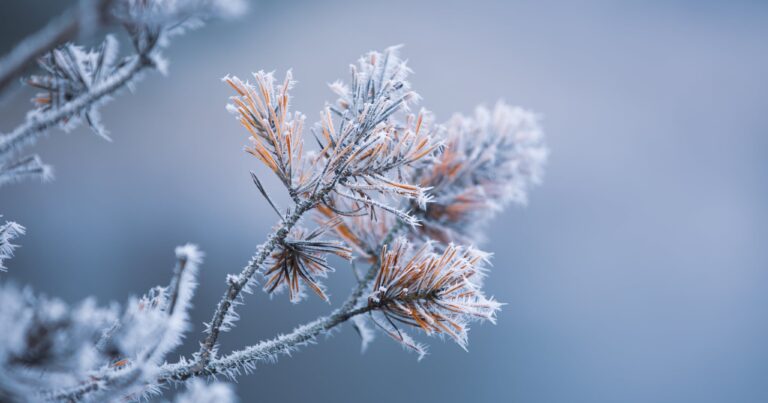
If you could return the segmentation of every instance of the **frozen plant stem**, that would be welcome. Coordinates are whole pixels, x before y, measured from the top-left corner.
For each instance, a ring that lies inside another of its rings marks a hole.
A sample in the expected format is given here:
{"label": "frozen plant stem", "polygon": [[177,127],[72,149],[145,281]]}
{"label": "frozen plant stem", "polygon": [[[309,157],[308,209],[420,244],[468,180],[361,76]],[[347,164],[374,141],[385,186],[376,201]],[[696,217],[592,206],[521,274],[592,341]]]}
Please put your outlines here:
{"label": "frozen plant stem", "polygon": [[[225,293],[216,306],[195,354],[167,364],[166,355],[180,345],[189,327],[189,310],[203,253],[190,244],[176,248],[177,265],[168,286],[155,286],[142,296],[130,298],[124,310],[114,305],[104,309],[87,300],[72,309],[60,302],[39,297],[0,282],[0,318],[4,324],[31,318],[9,338],[0,338],[0,401],[14,401],[30,395],[40,400],[73,401],[140,400],[159,394],[168,384],[190,382],[189,397],[203,393],[196,378],[222,375],[231,379],[254,370],[257,365],[297,351],[351,319],[365,347],[373,337],[370,324],[422,358],[427,349],[404,332],[406,327],[431,335],[446,335],[466,350],[468,325],[476,320],[494,323],[501,304],[481,291],[490,254],[466,245],[476,242],[483,223],[510,201],[524,203],[528,185],[538,183],[546,152],[534,114],[499,103],[492,111],[480,106],[472,117],[457,116],[444,126],[435,125],[429,111],[410,112],[410,102],[419,99],[405,79],[409,70],[394,46],[383,53],[369,52],[352,69],[352,86],[337,82],[330,86],[340,99],[321,113],[321,121],[311,130],[320,150],[305,152],[302,134],[304,114],[290,111],[288,90],[294,85],[290,71],[280,85],[271,73],[254,72],[255,84],[230,76],[223,78],[236,92],[227,108],[250,133],[248,151],[280,178],[294,203],[286,211],[277,208],[254,173],[253,182],[280,219],[240,273],[227,276]],[[138,54],[124,58],[116,67],[109,37],[99,51],[87,51],[73,45],[54,51],[40,63],[51,75],[33,77],[29,84],[48,91],[34,99],[38,107],[24,125],[0,137],[0,160],[9,158],[53,126],[66,124],[69,117],[82,118],[101,134],[91,115],[113,92],[129,83],[144,67],[162,69],[157,32],[152,22],[152,12],[170,12],[152,5],[169,5],[161,0],[129,0],[129,12],[148,13],[139,25],[126,25]],[[235,309],[255,285],[256,272],[266,276],[265,293],[287,291],[292,302],[299,301],[309,289],[327,302],[321,279],[334,270],[327,260],[332,255],[351,261],[356,281],[345,301],[334,310],[288,332],[218,356],[218,337],[238,319]],[[9,223],[0,228],[0,260],[9,257],[15,246],[9,242],[24,229]],[[367,272],[359,275],[353,264],[357,255],[369,265]],[[314,230],[304,228],[304,220],[312,212],[318,225]],[[211,391],[212,401],[222,401],[224,390]],[[203,4],[192,0],[186,6]]]}
{"label": "frozen plant stem", "polygon": [[[355,307],[379,269],[377,261],[368,271],[363,281],[358,284],[341,307],[328,316],[321,317],[298,327],[288,334],[259,342],[254,345],[218,358],[211,359],[202,367],[199,362],[180,361],[176,363],[166,364],[161,367],[156,381],[158,385],[173,382],[182,382],[192,378],[232,373],[243,368],[252,368],[257,362],[268,361],[279,354],[291,352],[297,347],[312,340],[318,336],[325,333],[355,316],[370,312],[377,307],[370,305],[366,305],[356,308]],[[81,397],[99,388],[101,383],[111,381],[103,379],[86,382],[71,390],[63,391],[54,396],[49,400],[66,401]]]}
{"label": "frozen plant stem", "polygon": [[[403,222],[399,221],[392,228],[378,246],[376,251],[371,251],[376,258],[364,276],[360,280],[340,308],[329,315],[297,327],[291,333],[268,340],[262,341],[254,345],[219,358],[211,359],[209,350],[205,363],[201,360],[197,362],[168,364],[164,366],[158,379],[158,383],[165,383],[171,381],[183,381],[192,377],[215,375],[251,365],[257,362],[267,360],[277,354],[290,352],[297,346],[307,342],[343,323],[355,316],[372,311],[376,307],[369,305],[357,307],[360,300],[376,276],[380,268],[379,254],[384,246],[391,242],[404,226]],[[284,227],[280,227],[268,240],[265,246],[271,243],[273,248],[276,246],[277,236]],[[253,266],[261,253],[245,269],[259,265]],[[224,303],[223,299],[218,308]],[[230,299],[229,304],[235,299]],[[227,296],[231,295],[228,290]]]}
{"label": "frozen plant stem", "polygon": [[[108,139],[108,133],[100,121],[99,109],[123,88],[132,86],[144,70],[153,69],[165,73],[168,65],[160,50],[169,44],[169,39],[197,26],[209,18],[236,16],[244,6],[239,0],[78,0],[78,4],[23,41],[0,60],[0,93],[7,83],[18,78],[35,58],[40,66],[40,74],[31,75],[23,80],[25,84],[41,91],[31,99],[35,107],[27,114],[24,122],[9,132],[0,135],[0,186],[31,178],[50,179],[51,169],[34,156],[22,157],[18,155],[24,148],[56,127],[68,132],[84,122],[98,135]],[[112,34],[108,34],[100,46],[88,49],[70,42],[77,37],[86,37],[109,24],[121,27],[130,37],[135,53],[120,58],[118,42]],[[19,162],[32,161],[33,165],[18,170]]]}
{"label": "frozen plant stem", "polygon": [[11,132],[0,136],[0,156],[9,154],[23,146],[33,142],[36,138],[63,121],[87,109],[92,105],[121,89],[132,81],[143,70],[154,66],[152,60],[146,55],[134,55],[127,64],[115,72],[111,77],[80,96],[69,102],[62,107],[40,115],[26,121]]}
{"label": "frozen plant stem", "polygon": [[376,308],[372,306],[367,305],[351,310],[339,309],[329,316],[322,317],[297,328],[289,334],[276,337],[272,339],[260,342],[252,346],[209,361],[204,367],[194,364],[179,363],[166,365],[161,369],[161,373],[157,380],[158,383],[165,383],[173,381],[183,381],[193,377],[232,373],[242,368],[250,368],[258,362],[270,360],[278,354],[291,352],[296,347],[313,339],[355,316],[369,312]]}
{"label": "frozen plant stem", "polygon": [[91,0],[81,2],[50,22],[46,26],[27,38],[17,46],[8,54],[0,60],[0,93],[36,61],[34,60],[46,52],[63,43],[72,40],[80,33],[84,31],[92,31],[102,23],[113,0]]}
{"label": "frozen plant stem", "polygon": [[197,368],[202,369],[209,363],[213,349],[216,343],[225,319],[234,302],[255,273],[262,265],[270,254],[279,244],[283,242],[288,234],[304,213],[310,210],[332,189],[334,185],[329,185],[322,188],[311,197],[298,204],[293,212],[283,220],[277,230],[270,234],[266,242],[259,247],[257,255],[253,257],[235,281],[231,282],[225,294],[219,303],[210,325],[209,334],[201,344]]}
{"label": "frozen plant stem", "polygon": [[[270,235],[265,243],[260,246],[258,253],[243,270],[236,281],[231,283],[225,295],[219,303],[210,326],[209,334],[202,343],[198,361],[195,367],[196,372],[202,371],[210,362],[213,349],[216,343],[228,311],[236,299],[255,273],[271,253],[285,238],[304,213],[310,210],[334,188],[335,184],[331,183],[322,187],[309,198],[298,204],[294,212],[284,220],[278,229]],[[373,256],[377,256],[376,260],[339,310],[327,318],[315,321],[319,323],[326,322],[323,326],[313,327],[319,331],[308,337],[312,338],[320,332],[331,328],[355,315],[349,315],[352,311],[370,283],[375,277],[378,270],[378,257],[382,247],[390,242],[404,225],[402,221],[398,221],[383,240],[376,251],[371,251]],[[302,327],[309,327],[311,323]]]}
{"label": "frozen plant stem", "polygon": [[[378,308],[374,305],[368,305],[358,306],[360,300],[377,274],[380,268],[379,254],[384,246],[392,241],[404,226],[403,222],[398,222],[391,230],[378,246],[376,253],[377,258],[340,307],[327,316],[321,317],[303,325],[298,326],[288,334],[261,341],[253,345],[218,358],[209,358],[205,365],[200,365],[201,362],[183,360],[162,366],[156,379],[158,385],[176,382],[182,382],[192,378],[236,373],[242,369],[249,370],[257,363],[272,360],[276,355],[290,353],[300,346],[331,330],[356,316],[368,313]],[[67,400],[75,396],[83,396],[100,387],[95,380],[76,386],[75,389],[62,392],[54,396],[51,400]],[[280,230],[273,233],[274,237]]]}

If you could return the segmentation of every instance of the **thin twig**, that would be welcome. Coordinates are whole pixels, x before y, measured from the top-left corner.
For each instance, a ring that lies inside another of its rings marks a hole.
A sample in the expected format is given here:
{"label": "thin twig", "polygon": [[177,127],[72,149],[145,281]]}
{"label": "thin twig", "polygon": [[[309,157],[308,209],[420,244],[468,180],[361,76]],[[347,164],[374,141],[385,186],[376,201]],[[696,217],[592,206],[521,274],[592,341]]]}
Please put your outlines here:
{"label": "thin twig", "polygon": [[208,335],[201,344],[197,366],[200,370],[206,367],[210,360],[213,349],[216,343],[227,315],[233,304],[258,269],[277,246],[284,241],[289,232],[302,216],[306,212],[310,210],[332,190],[333,185],[327,185],[307,199],[298,204],[293,212],[283,219],[278,229],[271,233],[266,242],[258,248],[258,252],[241,272],[235,281],[230,282],[228,289],[219,304],[209,325]]}
{"label": "thin twig", "polygon": [[[281,223],[277,230],[270,234],[266,242],[260,246],[257,253],[234,281],[231,281],[225,295],[219,303],[208,328],[208,335],[201,344],[195,369],[199,371],[205,369],[211,360],[211,356],[228,313],[237,298],[259,268],[275,248],[284,241],[289,232],[302,216],[306,212],[312,209],[326,197],[339,183],[343,183],[349,178],[349,171],[340,167],[333,180],[314,191],[310,197],[297,204],[294,211],[288,216],[283,218]],[[369,272],[360,284],[360,288],[356,289],[339,311],[348,312],[353,308],[367,285],[376,274]],[[342,166],[354,158],[354,153],[349,153],[341,160]],[[363,136],[358,136],[353,144],[357,145]],[[391,241],[393,234],[388,234],[387,242]],[[396,226],[400,230],[400,220]],[[360,131],[369,130],[360,127]],[[326,169],[331,164],[329,160]],[[373,265],[371,270],[375,270]]]}
{"label": "thin twig", "polygon": [[[376,306],[368,305],[358,306],[360,299],[368,288],[378,272],[380,264],[377,253],[377,258],[370,267],[364,277],[356,285],[340,308],[330,314],[298,327],[291,332],[253,345],[218,358],[209,359],[203,367],[199,361],[181,360],[175,363],[166,364],[161,367],[155,385],[184,381],[193,377],[210,376],[221,374],[232,374],[242,369],[249,371],[257,362],[273,361],[276,355],[290,353],[298,346],[311,341],[318,336],[327,332],[357,315],[364,314],[376,309]],[[66,400],[75,396],[80,397],[103,388],[105,383],[118,382],[121,377],[131,375],[127,372],[121,375],[112,375],[106,378],[94,378],[71,389],[58,392],[50,397],[50,400]],[[390,230],[377,248],[379,253],[384,245],[388,245],[405,225],[399,220]]]}
{"label": "thin twig", "polygon": [[248,368],[258,362],[271,360],[276,355],[290,352],[294,347],[310,341],[319,335],[324,333],[354,316],[368,312],[375,308],[368,305],[349,311],[338,310],[329,316],[320,318],[296,329],[291,333],[271,339],[232,353],[220,358],[213,359],[202,368],[194,363],[184,363],[168,364],[162,367],[157,382],[161,384],[174,381],[181,381],[194,377],[230,373],[241,368]]}
{"label": "thin twig", "polygon": [[151,59],[144,55],[136,55],[129,58],[128,62],[111,76],[93,87],[88,91],[57,109],[37,115],[29,119],[9,133],[0,135],[0,156],[11,153],[22,146],[31,142],[51,128],[74,115],[78,114],[122,88],[132,81],[141,71],[154,65]]}
{"label": "thin twig", "polygon": [[25,70],[32,66],[37,58],[54,48],[66,42],[74,39],[83,32],[91,31],[105,22],[108,8],[114,0],[92,0],[88,1],[82,1],[77,5],[72,7],[60,16],[53,19],[43,28],[26,38],[9,53],[0,60],[0,94],[10,84],[23,74]]}
{"label": "thin twig", "polygon": [[[257,362],[270,360],[277,354],[290,352],[294,347],[309,341],[357,315],[369,312],[374,308],[367,305],[358,307],[358,303],[379,271],[380,262],[377,254],[377,258],[346,299],[342,306],[328,316],[322,317],[304,325],[298,327],[291,333],[258,343],[222,357],[206,361],[204,366],[199,364],[203,361],[193,362],[180,362],[163,366],[158,381],[159,385],[170,381],[182,381],[192,377],[214,375],[241,368],[247,368]],[[377,247],[379,253],[385,244],[387,246],[404,226],[401,220],[397,222]]]}

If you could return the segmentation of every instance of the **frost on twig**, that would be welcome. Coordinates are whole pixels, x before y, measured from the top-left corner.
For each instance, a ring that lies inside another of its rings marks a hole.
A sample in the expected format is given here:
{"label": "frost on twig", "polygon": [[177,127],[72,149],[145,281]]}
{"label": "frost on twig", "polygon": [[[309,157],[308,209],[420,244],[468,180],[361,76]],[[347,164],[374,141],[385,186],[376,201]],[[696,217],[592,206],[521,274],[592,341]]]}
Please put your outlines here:
{"label": "frost on twig", "polygon": [[[176,248],[177,264],[170,284],[166,287],[155,287],[142,297],[131,299],[119,324],[111,331],[114,333],[101,342],[109,349],[122,352],[122,360],[132,360],[136,362],[148,361],[154,364],[159,364],[165,355],[181,344],[184,334],[188,329],[188,312],[191,305],[191,299],[197,284],[196,280],[198,267],[202,260],[202,253],[193,245],[187,245]],[[153,340],[149,344],[146,340]]]}
{"label": "frost on twig", "polygon": [[499,101],[493,109],[478,107],[473,116],[455,115],[444,127],[445,133],[444,148],[434,163],[419,171],[414,180],[422,185],[431,187],[434,198],[419,214],[423,225],[415,230],[429,239],[434,239],[446,244],[452,242],[470,243],[481,239],[480,234],[483,225],[510,202],[526,204],[528,189],[541,181],[548,153],[537,114]]}
{"label": "frost on twig", "polygon": [[255,86],[236,77],[228,77],[223,78],[238,94],[230,98],[231,103],[226,106],[238,119],[251,135],[251,147],[246,147],[246,151],[254,156],[267,166],[280,179],[295,201],[299,201],[298,194],[307,192],[314,183],[312,176],[312,168],[305,159],[303,132],[305,116],[298,112],[290,112],[290,100],[289,91],[294,85],[291,72],[287,72],[282,84],[276,86],[274,74],[260,71],[254,74]]}
{"label": "frost on twig", "polygon": [[0,271],[6,271],[7,269],[3,264],[5,260],[11,258],[17,245],[13,244],[12,241],[17,237],[25,233],[25,228],[22,226],[14,222],[6,222],[0,226]]}
{"label": "frost on twig", "polygon": [[304,229],[299,227],[294,227],[290,235],[273,252],[268,262],[264,275],[267,279],[264,285],[265,291],[271,293],[287,287],[290,300],[295,303],[299,302],[304,296],[302,288],[306,285],[323,300],[328,301],[328,298],[321,283],[317,279],[325,276],[334,269],[326,261],[326,255],[331,254],[350,261],[352,251],[336,240],[327,240],[320,238],[325,231],[325,227],[320,227],[309,233]]}
{"label": "frost on twig", "polygon": [[273,74],[261,71],[254,74],[255,85],[229,75],[223,79],[237,92],[227,107],[249,132],[252,146],[245,149],[256,157],[279,177],[295,201],[320,195],[319,202],[331,208],[332,198],[336,195],[363,205],[373,213],[378,209],[389,211],[410,222],[415,223],[406,212],[402,212],[380,199],[378,195],[400,196],[416,200],[422,207],[428,199],[425,188],[404,183],[404,174],[418,161],[432,153],[439,146],[431,131],[424,123],[430,116],[425,110],[416,115],[406,115],[404,123],[395,118],[419,98],[406,80],[409,69],[399,57],[396,48],[390,48],[383,53],[371,52],[359,61],[359,66],[352,66],[352,88],[338,83],[331,86],[340,96],[335,106],[326,108],[321,114],[321,119],[313,134],[320,149],[317,153],[304,153],[303,131],[305,116],[297,112],[291,113],[289,91],[294,84],[290,70],[280,85],[276,85]]}
{"label": "frost on twig", "polygon": [[[79,46],[68,44],[54,50],[39,59],[40,67],[48,74],[44,75],[33,75],[27,81],[28,85],[44,91],[32,99],[36,107],[27,118],[32,119],[47,112],[59,109],[70,101],[90,91],[93,87],[101,84],[114,73],[118,52],[117,40],[109,34],[99,48],[91,50],[86,50]],[[96,134],[109,140],[108,134],[105,128],[101,125],[96,103],[68,118],[60,127],[66,131],[76,127],[82,120],[86,122]]]}
{"label": "frost on twig", "polygon": [[[125,309],[98,307],[90,300],[73,308],[0,283],[0,322],[21,324],[0,338],[0,400],[15,400],[29,393],[46,399],[73,401],[147,398],[169,383],[188,382],[188,390],[176,399],[181,402],[231,401],[234,395],[226,385],[205,385],[194,378],[222,375],[232,378],[254,371],[256,365],[294,352],[349,320],[361,339],[361,350],[368,348],[376,328],[423,358],[427,347],[412,337],[409,331],[451,339],[466,350],[470,322],[494,322],[501,304],[481,291],[490,255],[468,246],[480,241],[483,224],[510,202],[525,203],[530,186],[539,182],[547,155],[537,117],[530,112],[500,103],[492,110],[480,107],[471,118],[458,115],[444,125],[434,124],[434,117],[424,109],[411,112],[418,97],[407,81],[409,70],[394,47],[382,52],[369,52],[353,67],[350,84],[331,84],[339,99],[322,110],[319,122],[306,133],[304,115],[290,110],[291,72],[278,82],[272,73],[256,72],[253,83],[229,76],[224,79],[235,91],[227,107],[248,132],[250,144],[245,150],[278,177],[293,203],[279,208],[255,172],[250,172],[258,192],[280,219],[243,270],[226,278],[227,289],[205,329],[199,352],[167,364],[165,357],[178,346],[189,327],[188,312],[202,255],[190,244],[176,249],[177,264],[169,285],[155,287],[141,297],[130,299]],[[335,271],[329,255],[369,266],[363,275],[351,267],[357,284],[337,309],[293,330],[219,356],[218,337],[239,319],[235,309],[256,284],[256,273],[264,278],[262,289],[271,294],[285,289],[291,302],[300,302],[307,288],[328,302],[322,279]],[[37,100],[40,114],[91,120],[91,105],[103,97],[95,97],[88,83],[97,82],[103,68],[130,81],[130,76],[119,72],[131,66],[113,65],[103,51],[87,52],[75,47],[52,53],[49,77],[32,79],[44,92]],[[168,15],[177,15],[172,6],[139,0],[122,4],[145,7],[121,15],[131,21],[135,49],[141,55],[163,41],[157,30]],[[24,229],[9,222],[0,228],[0,266],[13,250],[12,239]],[[0,185],[6,172],[43,171],[43,165],[33,157],[14,164],[0,163]],[[150,65],[157,67],[159,58],[149,57]],[[309,214],[314,220],[314,229],[305,221]],[[142,64],[148,59],[140,57],[131,60]]]}
{"label": "frost on twig", "polygon": [[50,180],[53,176],[53,170],[51,166],[43,163],[38,155],[32,155],[16,160],[11,160],[0,163],[0,187],[7,184],[10,184],[28,179],[37,179],[44,182]]}
{"label": "frost on twig", "polygon": [[[0,282],[0,323],[8,324],[0,334],[0,400],[22,401],[28,398],[96,401],[109,398],[138,396],[155,391],[154,378],[168,353],[180,344],[184,333],[188,330],[188,311],[196,283],[196,274],[202,255],[193,245],[187,245],[176,249],[178,262],[169,287],[156,287],[140,298],[131,299],[121,315],[116,303],[102,309],[91,298],[73,307],[58,300],[34,295],[30,289],[21,290],[11,284]],[[0,233],[0,240],[6,239],[10,226],[6,224]]]}
{"label": "frost on twig", "polygon": [[[500,104],[491,119],[487,110],[479,109],[474,119],[456,118],[446,126],[435,125],[430,112],[408,113],[418,97],[406,80],[410,71],[394,46],[381,53],[371,51],[350,68],[352,77],[350,84],[336,82],[330,86],[340,98],[324,109],[312,132],[318,151],[307,151],[303,136],[305,116],[290,110],[290,90],[294,84],[290,71],[279,84],[273,74],[260,71],[254,74],[254,84],[229,75],[223,79],[236,91],[227,108],[249,132],[251,145],[246,149],[279,178],[296,204],[282,215],[254,173],[254,181],[263,197],[281,217],[281,221],[239,276],[230,276],[229,287],[208,327],[196,371],[206,371],[220,331],[229,329],[237,316],[233,308],[243,302],[239,292],[250,289],[252,275],[268,261],[266,291],[287,285],[292,300],[297,301],[301,284],[306,284],[322,297],[324,293],[314,278],[330,271],[324,262],[308,270],[292,249],[289,235],[301,217],[312,209],[320,218],[333,220],[335,234],[372,265],[342,310],[351,311],[379,270],[383,251],[403,225],[410,228],[411,242],[418,244],[433,237],[442,243],[437,250],[450,250],[452,241],[470,242],[477,234],[475,228],[491,214],[485,210],[497,210],[511,200],[523,201],[529,183],[537,183],[546,154],[535,118],[532,114]],[[433,323],[448,321],[454,330],[441,330],[465,346],[465,332],[455,327],[466,323],[466,317],[445,316]],[[486,204],[468,203],[462,191],[487,197]],[[385,331],[413,347],[392,323]],[[489,299],[483,302],[494,312],[499,306]],[[388,323],[396,314],[389,312],[384,315]],[[438,329],[421,326],[430,334]],[[452,208],[446,219],[440,212]]]}
{"label": "frost on twig", "polygon": [[[282,182],[296,205],[287,211],[276,228],[238,276],[229,277],[227,290],[207,327],[207,336],[202,344],[198,368],[204,368],[210,360],[220,332],[230,329],[237,316],[234,309],[241,301],[243,289],[248,291],[253,276],[277,248],[286,249],[286,238],[305,213],[323,205],[335,214],[348,214],[334,207],[336,196],[353,202],[373,218],[379,210],[389,212],[412,225],[417,224],[411,215],[390,205],[402,198],[411,199],[422,205],[428,200],[426,189],[402,182],[403,173],[436,150],[438,143],[423,123],[425,113],[406,117],[405,123],[398,119],[417,98],[406,79],[409,70],[399,57],[396,48],[390,48],[383,53],[371,52],[359,61],[359,66],[352,66],[352,86],[338,91],[342,96],[338,107],[324,109],[314,136],[320,150],[315,153],[304,152],[304,115],[290,112],[290,91],[293,84],[291,72],[287,73],[281,85],[277,83],[272,74],[261,71],[254,74],[255,85],[229,75],[223,79],[236,91],[227,108],[248,131],[252,145],[245,149],[271,170]],[[272,203],[257,179],[260,192]],[[321,288],[310,287],[323,296]],[[307,276],[309,285],[316,283]],[[334,122],[332,110],[339,120]],[[275,280],[267,289],[280,282]]]}
{"label": "frost on twig", "polygon": [[473,320],[485,320],[495,323],[495,315],[502,305],[483,294],[480,288],[488,257],[486,253],[474,249],[451,244],[440,254],[433,252],[431,243],[425,243],[414,252],[413,247],[406,239],[401,237],[394,242],[391,248],[385,247],[382,252],[378,274],[373,285],[373,291],[368,300],[368,305],[384,319],[374,320],[391,337],[423,355],[423,347],[414,343],[398,328],[397,323],[403,324],[420,329],[427,334],[445,334],[466,350],[467,344],[467,324]]}
{"label": "frost on twig", "polygon": [[4,325],[4,331],[0,333],[0,401],[21,401],[38,394],[40,390],[76,385],[80,381],[86,379],[90,372],[108,362],[108,358],[94,348],[102,333],[114,322],[117,313],[114,308],[98,308],[93,300],[87,300],[72,308],[58,300],[34,296],[29,289],[21,290],[8,283],[0,283],[0,320]]}
{"label": "frost on twig", "polygon": [[[122,25],[128,33],[136,52],[119,58],[117,42],[112,35],[107,35],[101,46],[91,51],[70,43],[65,43],[42,54],[38,61],[42,72],[27,79],[26,84],[43,91],[32,99],[36,108],[29,112],[24,122],[8,133],[0,133],[0,186],[32,177],[48,178],[50,169],[39,163],[37,169],[11,170],[4,167],[17,166],[26,159],[18,159],[17,154],[53,128],[60,128],[68,132],[84,121],[100,136],[108,138],[108,132],[100,122],[98,109],[119,91],[135,82],[146,69],[157,69],[163,72],[167,71],[167,62],[160,51],[172,36],[199,25],[202,20],[213,17],[230,17],[243,11],[244,3],[240,0],[181,0],[177,1],[145,0],[102,1],[97,4],[105,10],[99,9],[100,21],[105,17]],[[7,71],[0,70],[4,74],[12,74],[17,63],[5,57],[3,66],[10,66]],[[8,57],[14,58],[27,53],[13,51]],[[84,0],[82,4],[96,3],[92,0]],[[85,17],[76,13],[80,19]],[[25,43],[19,46],[29,46]]]}

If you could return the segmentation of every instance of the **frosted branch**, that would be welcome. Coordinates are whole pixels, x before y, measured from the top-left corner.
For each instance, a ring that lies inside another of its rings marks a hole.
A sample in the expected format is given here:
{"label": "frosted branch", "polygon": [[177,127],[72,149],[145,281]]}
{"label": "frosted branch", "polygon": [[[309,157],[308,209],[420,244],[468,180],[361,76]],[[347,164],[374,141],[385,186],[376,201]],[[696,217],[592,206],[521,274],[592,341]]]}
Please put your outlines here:
{"label": "frosted branch", "polygon": [[60,124],[72,116],[82,113],[98,103],[102,102],[109,96],[115,93],[136,79],[142,71],[153,66],[151,59],[139,55],[128,58],[122,67],[116,70],[114,74],[92,88],[87,92],[58,108],[45,112],[33,115],[22,124],[14,129],[9,133],[0,135],[0,157],[6,156],[19,150],[23,147],[33,143],[50,129]]}
{"label": "frosted branch", "polygon": [[38,179],[44,182],[50,180],[53,175],[52,167],[43,163],[38,155],[31,155],[15,161],[9,161],[4,163],[0,163],[0,187],[9,184],[20,182],[29,179]]}
{"label": "frosted branch", "polygon": [[0,225],[0,271],[5,271],[8,269],[3,265],[3,261],[13,256],[13,253],[17,246],[11,242],[26,231],[24,227],[14,222],[7,222],[4,224]]}
{"label": "frosted branch", "polygon": [[[69,130],[84,120],[99,135],[108,139],[106,130],[99,121],[98,108],[124,87],[129,86],[137,79],[142,71],[152,68],[165,72],[167,64],[158,50],[168,43],[168,38],[185,30],[199,25],[200,20],[212,17],[231,17],[239,14],[246,8],[242,0],[183,0],[170,2],[158,0],[126,0],[118,2],[111,0],[81,0],[79,5],[53,21],[46,27],[22,42],[10,54],[0,61],[0,90],[13,78],[19,75],[32,60],[37,58],[46,75],[30,77],[26,82],[45,91],[32,99],[38,108],[29,112],[25,121],[10,132],[0,135],[0,169],[14,163],[9,160],[24,147],[30,145],[54,127]],[[58,46],[81,32],[89,33],[107,21],[120,23],[128,31],[137,53],[117,61],[117,41],[109,34],[98,50],[87,51],[70,43]],[[38,163],[36,167],[27,166],[23,171],[4,176],[0,170],[0,185],[35,176],[45,177],[51,170]]]}
{"label": "frosted branch", "polygon": [[85,0],[66,11],[60,16],[51,21],[44,27],[28,37],[11,50],[12,51],[0,60],[0,92],[4,91],[8,85],[20,77],[24,71],[34,64],[35,59],[59,45],[74,39],[81,33],[91,33],[104,22],[106,12],[114,0]]}
{"label": "frosted branch", "polygon": [[[279,86],[271,73],[255,73],[256,85],[231,76],[224,79],[236,92],[228,108],[248,131],[251,146],[246,149],[280,179],[294,203],[280,210],[254,172],[252,177],[258,191],[281,218],[239,274],[226,276],[227,289],[216,307],[197,353],[168,365],[165,356],[180,345],[188,327],[189,310],[202,255],[192,244],[176,248],[177,263],[168,286],[156,286],[139,298],[131,298],[125,308],[99,308],[90,300],[75,307],[0,283],[0,323],[18,323],[9,332],[0,332],[0,400],[15,400],[28,395],[43,399],[72,401],[135,400],[159,394],[163,385],[188,381],[188,390],[175,401],[186,403],[233,400],[229,387],[191,379],[219,375],[231,378],[253,371],[257,364],[288,355],[349,320],[362,339],[362,351],[374,336],[369,323],[422,357],[427,350],[400,328],[406,326],[429,335],[447,336],[466,349],[468,324],[476,320],[493,322],[501,304],[481,291],[488,255],[472,247],[453,244],[454,239],[476,240],[475,226],[509,202],[523,203],[529,187],[539,181],[547,153],[535,114],[499,103],[493,112],[480,107],[473,117],[456,117],[447,126],[435,126],[427,110],[413,115],[407,110],[417,98],[406,79],[409,69],[393,47],[382,53],[370,51],[352,69],[351,85],[332,84],[339,100],[324,109],[313,131],[319,150],[304,152],[304,115],[289,111],[289,89],[294,85],[290,72]],[[28,177],[45,177],[49,169],[35,156],[18,159],[15,154],[50,128],[80,117],[102,134],[95,108],[148,68],[162,68],[156,49],[171,33],[165,24],[181,15],[196,15],[197,10],[227,9],[235,0],[190,0],[174,2],[125,0],[114,15],[126,25],[138,53],[115,64],[115,46],[109,38],[96,52],[69,45],[53,51],[40,62],[51,75],[31,78],[29,83],[46,91],[35,99],[39,108],[28,116],[27,122],[0,138],[0,185]],[[265,276],[264,290],[269,293],[287,289],[291,302],[298,302],[306,288],[328,301],[320,280],[334,270],[326,256],[355,260],[353,253],[370,267],[362,277],[351,265],[357,281],[344,302],[332,312],[277,336],[218,357],[218,338],[239,319],[235,310],[256,285],[255,274]],[[0,228],[0,264],[14,252],[12,241],[24,228],[8,222]],[[312,213],[318,225],[312,231],[298,224]]]}
{"label": "frosted branch", "polygon": [[366,306],[351,310],[340,309],[329,316],[319,318],[307,324],[300,326],[287,335],[282,335],[221,357],[210,360],[203,368],[194,362],[181,361],[177,363],[164,366],[158,380],[159,384],[171,381],[183,381],[192,377],[206,376],[222,374],[232,377],[239,375],[243,371],[247,373],[255,369],[255,364],[259,362],[274,362],[278,355],[289,354],[299,347],[310,343],[318,336],[325,333],[354,316],[369,312],[372,308]]}

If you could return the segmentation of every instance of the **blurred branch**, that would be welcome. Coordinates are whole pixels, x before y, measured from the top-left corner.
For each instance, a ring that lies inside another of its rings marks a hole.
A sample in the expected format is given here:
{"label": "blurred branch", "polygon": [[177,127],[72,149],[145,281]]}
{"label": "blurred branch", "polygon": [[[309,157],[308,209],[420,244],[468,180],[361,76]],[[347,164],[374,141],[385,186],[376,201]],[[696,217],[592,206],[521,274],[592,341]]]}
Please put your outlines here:
{"label": "blurred branch", "polygon": [[43,181],[46,181],[52,178],[52,167],[43,163],[38,155],[30,155],[19,159],[6,162],[0,162],[0,188],[4,185],[30,178],[37,178]]}
{"label": "blurred branch", "polygon": [[10,84],[18,78],[30,67],[34,64],[36,59],[59,45],[72,40],[84,33],[90,33],[107,21],[109,8],[114,0],[82,0],[77,5],[72,7],[59,16],[53,19],[44,27],[23,40],[0,60],[0,94],[4,91]]}
{"label": "blurred branch", "polygon": [[135,55],[128,58],[127,62],[110,77],[92,88],[87,92],[58,108],[29,119],[9,133],[0,135],[0,156],[9,154],[20,147],[33,141],[38,136],[72,116],[78,114],[122,88],[129,83],[142,71],[153,66],[152,60],[145,55]]}

